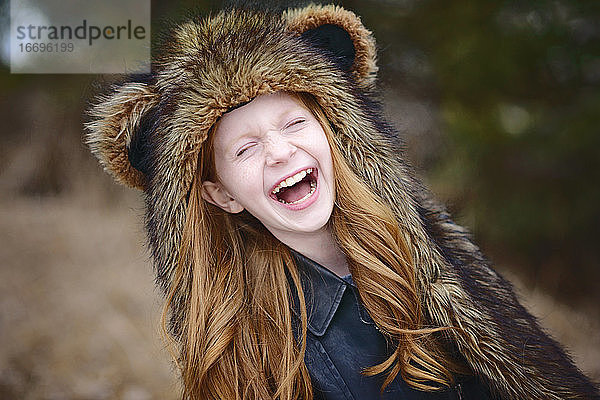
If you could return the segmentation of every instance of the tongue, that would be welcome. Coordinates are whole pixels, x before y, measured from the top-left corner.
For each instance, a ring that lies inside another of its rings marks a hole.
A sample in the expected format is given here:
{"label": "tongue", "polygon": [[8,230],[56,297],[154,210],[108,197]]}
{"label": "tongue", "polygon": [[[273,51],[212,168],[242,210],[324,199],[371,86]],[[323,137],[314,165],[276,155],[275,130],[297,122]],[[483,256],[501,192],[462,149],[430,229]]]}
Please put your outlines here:
{"label": "tongue", "polygon": [[306,179],[290,187],[281,190],[278,194],[278,198],[283,200],[287,203],[291,203],[296,201],[300,199],[309,193],[311,188],[310,185],[310,180]]}

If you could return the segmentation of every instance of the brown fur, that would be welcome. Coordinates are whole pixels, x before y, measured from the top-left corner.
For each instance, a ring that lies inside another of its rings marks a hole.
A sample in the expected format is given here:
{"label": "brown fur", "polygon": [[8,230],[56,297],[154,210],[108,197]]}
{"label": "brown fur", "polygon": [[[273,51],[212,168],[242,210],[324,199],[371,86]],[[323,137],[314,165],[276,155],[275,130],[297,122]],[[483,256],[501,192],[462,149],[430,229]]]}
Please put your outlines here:
{"label": "brown fur", "polygon": [[[401,145],[393,128],[386,123],[372,91],[377,68],[374,39],[357,16],[339,7],[311,6],[277,15],[238,11],[222,13],[208,19],[188,22],[178,27],[153,65],[153,74],[142,82],[130,81],[118,87],[92,107],[86,140],[105,169],[120,182],[146,191],[148,239],[153,253],[158,282],[165,290],[171,281],[185,218],[186,198],[195,170],[199,150],[213,124],[231,107],[250,100],[260,94],[278,91],[309,92],[317,99],[336,132],[338,145],[353,168],[395,213],[400,227],[420,245],[414,257],[426,316],[434,326],[458,326],[451,338],[470,366],[499,397],[509,399],[582,399],[599,398],[597,389],[576,367],[561,347],[541,330],[536,320],[519,303],[510,284],[494,271],[462,227],[456,225],[420,184],[403,159]],[[356,57],[350,71],[341,71],[324,51],[312,45],[298,35],[322,24],[335,24],[345,29],[353,41]],[[151,150],[144,154],[144,174],[131,166],[127,155],[131,142],[143,140]],[[176,332],[178,323],[176,312],[172,322]]]}
{"label": "brown fur", "polygon": [[93,154],[97,156],[105,170],[113,176],[119,182],[138,189],[145,189],[145,178],[143,174],[131,166],[129,162],[127,149],[131,142],[132,135],[138,127],[141,116],[156,104],[157,97],[149,86],[139,83],[128,83],[117,88],[111,96],[102,96],[98,99],[100,105],[91,110],[90,115],[93,119],[86,125],[89,130],[97,134],[87,136],[87,142]]}
{"label": "brown fur", "polygon": [[369,87],[375,84],[376,74],[378,70],[376,63],[376,48],[375,41],[371,33],[362,24],[359,17],[352,13],[338,6],[318,6],[310,5],[301,9],[290,9],[284,15],[288,22],[288,30],[294,34],[299,35],[309,30],[325,24],[331,24],[343,27],[349,34],[352,39],[356,52],[353,68],[352,72],[356,81],[365,87]]}

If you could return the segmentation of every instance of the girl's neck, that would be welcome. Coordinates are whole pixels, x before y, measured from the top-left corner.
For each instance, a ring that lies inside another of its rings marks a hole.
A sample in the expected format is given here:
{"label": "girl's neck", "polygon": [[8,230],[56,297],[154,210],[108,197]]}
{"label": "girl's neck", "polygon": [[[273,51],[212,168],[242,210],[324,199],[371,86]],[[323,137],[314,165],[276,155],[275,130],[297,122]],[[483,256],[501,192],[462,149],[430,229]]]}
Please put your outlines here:
{"label": "girl's neck", "polygon": [[317,232],[313,232],[309,234],[301,234],[294,235],[294,238],[277,238],[289,247],[308,258],[327,268],[332,272],[341,277],[350,273],[345,255],[336,242],[330,229],[328,226]]}

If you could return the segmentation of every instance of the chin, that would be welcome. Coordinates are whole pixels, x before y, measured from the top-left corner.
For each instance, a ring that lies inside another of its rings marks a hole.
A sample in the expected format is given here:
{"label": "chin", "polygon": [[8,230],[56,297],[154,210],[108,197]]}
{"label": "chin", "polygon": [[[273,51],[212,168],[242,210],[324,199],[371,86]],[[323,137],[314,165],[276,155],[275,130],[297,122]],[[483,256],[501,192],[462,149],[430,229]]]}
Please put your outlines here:
{"label": "chin", "polygon": [[324,214],[318,215],[310,216],[310,224],[307,224],[302,230],[306,232],[314,232],[318,231],[327,226],[328,223],[331,217],[331,211],[327,212],[322,213]]}

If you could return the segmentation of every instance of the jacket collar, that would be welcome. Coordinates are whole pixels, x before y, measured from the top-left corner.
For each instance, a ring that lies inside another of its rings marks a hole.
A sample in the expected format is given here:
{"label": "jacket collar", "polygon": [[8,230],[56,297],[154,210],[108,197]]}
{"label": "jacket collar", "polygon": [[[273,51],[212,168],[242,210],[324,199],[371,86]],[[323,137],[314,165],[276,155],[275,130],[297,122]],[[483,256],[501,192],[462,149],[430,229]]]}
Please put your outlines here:
{"label": "jacket collar", "polygon": [[[314,336],[323,336],[340,304],[343,295],[348,285],[345,281],[326,268],[298,253],[292,250],[291,253],[295,260],[300,277],[302,287],[304,294],[308,318],[308,329]],[[300,315],[299,303],[295,290],[292,290],[292,304],[293,310],[298,318]],[[294,288],[293,283],[290,278],[290,286]]]}

